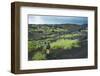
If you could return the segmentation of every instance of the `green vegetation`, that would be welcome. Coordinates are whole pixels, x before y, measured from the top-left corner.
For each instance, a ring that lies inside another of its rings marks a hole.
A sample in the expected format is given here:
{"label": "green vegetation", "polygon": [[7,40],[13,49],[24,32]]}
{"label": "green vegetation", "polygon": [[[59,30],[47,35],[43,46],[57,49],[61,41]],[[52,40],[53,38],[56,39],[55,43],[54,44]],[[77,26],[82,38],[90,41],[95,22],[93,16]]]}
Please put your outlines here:
{"label": "green vegetation", "polygon": [[[50,54],[52,53],[52,55],[50,55],[51,60],[53,56],[54,57],[58,58],[57,55],[57,54],[61,54],[59,52],[59,50],[64,50],[65,52],[68,51],[72,50],[76,48],[80,48],[81,47],[80,42],[80,38],[81,40],[85,38],[86,38],[87,34],[87,29],[80,29],[81,27],[80,25],[68,24],[64,24],[66,25],[62,24],[62,26],[60,23],[59,25],[55,24],[56,25],[52,24],[54,25],[50,24],[32,24],[34,25],[29,25],[28,30],[28,53],[29,57],[27,58],[31,58],[28,60],[44,60],[48,59],[48,55],[47,50],[51,53]],[[64,54],[60,55],[60,56],[64,56],[62,55]],[[74,28],[74,32],[73,30]],[[84,36],[83,34],[84,32]]]}
{"label": "green vegetation", "polygon": [[79,47],[79,41],[75,40],[69,40],[59,39],[61,40],[57,40],[56,42],[51,43],[51,48],[54,49],[63,49],[61,48],[66,49],[72,49],[74,47]]}
{"label": "green vegetation", "polygon": [[33,55],[32,59],[35,60],[45,60],[46,59],[46,55],[41,52],[36,52],[35,55]]}
{"label": "green vegetation", "polygon": [[81,35],[79,34],[67,34],[60,37],[65,37],[69,38],[78,37]]}
{"label": "green vegetation", "polygon": [[32,50],[38,48],[35,46],[38,46],[31,41],[28,41],[28,50],[29,52],[32,51]]}

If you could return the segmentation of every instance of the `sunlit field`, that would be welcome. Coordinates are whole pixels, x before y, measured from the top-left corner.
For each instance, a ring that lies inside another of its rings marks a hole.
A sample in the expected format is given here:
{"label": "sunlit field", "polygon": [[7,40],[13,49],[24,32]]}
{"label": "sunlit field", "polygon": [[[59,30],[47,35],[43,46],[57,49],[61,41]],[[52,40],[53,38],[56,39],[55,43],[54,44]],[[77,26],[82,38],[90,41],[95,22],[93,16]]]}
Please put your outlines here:
{"label": "sunlit field", "polygon": [[61,39],[57,40],[57,41],[50,44],[52,50],[53,49],[72,49],[74,47],[79,47],[79,41],[75,40],[69,40],[65,39],[67,40]]}

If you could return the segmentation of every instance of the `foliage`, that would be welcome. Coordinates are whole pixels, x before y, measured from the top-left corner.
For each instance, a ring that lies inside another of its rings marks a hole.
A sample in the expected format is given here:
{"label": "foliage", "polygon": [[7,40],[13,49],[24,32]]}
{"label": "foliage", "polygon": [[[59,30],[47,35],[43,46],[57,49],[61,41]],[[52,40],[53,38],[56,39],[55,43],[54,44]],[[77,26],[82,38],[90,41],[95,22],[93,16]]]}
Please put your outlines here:
{"label": "foliage", "polygon": [[31,41],[28,41],[28,49],[30,53],[31,51],[41,49],[41,51],[46,49],[46,45],[45,42],[50,42],[47,40],[40,40],[34,41],[35,40]]}
{"label": "foliage", "polygon": [[41,52],[36,52],[35,55],[33,55],[32,59],[35,60],[45,60],[46,59],[46,55]]}
{"label": "foliage", "polygon": [[65,49],[70,49],[74,47],[79,47],[79,41],[75,40],[68,40],[60,39],[55,42],[51,43],[51,48],[54,49],[62,49],[60,48]]}
{"label": "foliage", "polygon": [[35,46],[32,41],[28,41],[28,50],[29,52],[33,50],[31,49],[34,49],[34,45]]}
{"label": "foliage", "polygon": [[80,34],[67,34],[60,37],[64,37],[71,38],[80,36]]}
{"label": "foliage", "polygon": [[38,42],[36,41],[28,41],[28,48],[29,52],[33,51],[33,48],[35,50],[39,48]]}

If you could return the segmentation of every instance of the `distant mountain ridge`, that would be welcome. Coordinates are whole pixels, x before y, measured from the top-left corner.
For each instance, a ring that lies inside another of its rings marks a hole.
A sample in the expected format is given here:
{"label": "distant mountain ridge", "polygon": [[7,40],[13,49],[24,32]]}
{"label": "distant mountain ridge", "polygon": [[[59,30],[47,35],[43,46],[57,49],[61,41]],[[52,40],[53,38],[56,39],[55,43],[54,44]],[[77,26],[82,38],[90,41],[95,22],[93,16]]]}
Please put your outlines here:
{"label": "distant mountain ridge", "polygon": [[[68,23],[64,24],[28,24],[31,25],[80,25],[80,24],[75,24]],[[81,24],[81,26],[82,25],[84,24]]]}
{"label": "distant mountain ridge", "polygon": [[48,27],[47,28],[49,27],[50,28],[59,28],[71,30],[72,29],[77,29],[75,30],[79,29],[83,28],[81,29],[86,29],[88,25],[86,24],[79,25],[77,24],[27,24],[29,25],[28,28],[34,28],[32,27],[37,28],[37,27],[42,28],[46,27],[44,28]]}

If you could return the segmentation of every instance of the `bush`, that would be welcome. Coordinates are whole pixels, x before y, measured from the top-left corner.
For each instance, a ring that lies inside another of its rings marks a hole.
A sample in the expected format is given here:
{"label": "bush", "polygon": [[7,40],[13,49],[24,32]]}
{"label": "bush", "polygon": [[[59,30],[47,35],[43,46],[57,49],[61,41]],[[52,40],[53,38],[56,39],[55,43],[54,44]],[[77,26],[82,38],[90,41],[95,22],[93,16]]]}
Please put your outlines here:
{"label": "bush", "polygon": [[34,60],[45,60],[46,59],[46,55],[41,52],[36,52],[34,56],[31,58]]}
{"label": "bush", "polygon": [[28,51],[30,52],[37,49],[39,47],[38,42],[34,41],[28,41]]}
{"label": "bush", "polygon": [[28,41],[28,51],[31,52],[31,51],[36,50],[43,47],[43,45],[42,41],[38,41],[40,40],[36,41]]}
{"label": "bush", "polygon": [[79,41],[75,40],[68,40],[61,39],[57,40],[57,41],[50,44],[52,49],[70,49],[74,47],[79,47]]}

